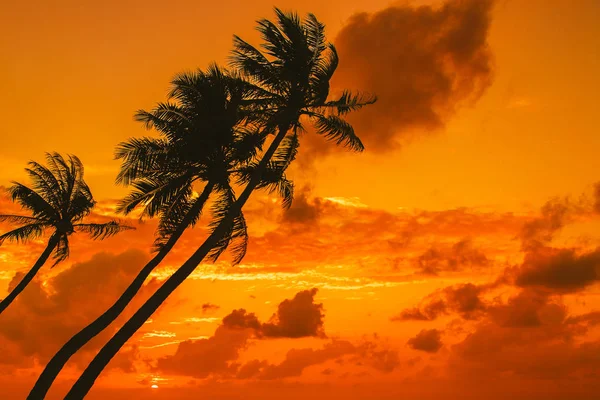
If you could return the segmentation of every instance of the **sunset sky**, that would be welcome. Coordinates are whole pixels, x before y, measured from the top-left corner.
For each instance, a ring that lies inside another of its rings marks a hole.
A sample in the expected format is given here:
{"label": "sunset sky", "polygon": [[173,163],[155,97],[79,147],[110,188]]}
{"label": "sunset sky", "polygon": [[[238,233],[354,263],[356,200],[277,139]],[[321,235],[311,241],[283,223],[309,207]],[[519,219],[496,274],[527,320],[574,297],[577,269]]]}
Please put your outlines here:
{"label": "sunset sky", "polygon": [[[49,265],[0,318],[0,400],[24,399],[48,359],[75,333],[111,305],[150,257],[156,221],[115,215],[116,202],[129,190],[114,183],[120,162],[113,160],[114,145],[131,137],[155,134],[133,120],[134,112],[164,100],[174,74],[207,66],[212,60],[226,65],[234,33],[257,45],[256,19],[273,17],[273,7],[314,14],[326,24],[328,37],[338,48],[340,64],[332,89],[352,88],[378,94],[378,103],[350,117],[367,150],[351,154],[309,133],[301,138],[300,154],[290,172],[297,188],[292,209],[283,212],[278,197],[256,191],[245,209],[250,231],[249,252],[240,266],[231,266],[228,258],[200,266],[118,354],[90,392],[89,399],[349,399],[594,399],[600,391],[600,134],[600,2],[596,0],[422,0],[391,2],[385,0],[271,1],[71,1],[7,2],[0,13],[0,109],[0,187],[8,187],[13,180],[28,183],[23,169],[29,160],[42,161],[47,150],[77,155],[85,164],[85,177],[98,203],[91,219],[119,218],[138,228],[98,243],[76,234],[71,240],[71,258],[51,270]],[[207,228],[202,223],[185,234],[122,318],[74,357],[47,397],[59,400],[105,341],[204,240]],[[4,243],[0,249],[0,297],[28,270],[45,247],[47,237],[27,244]],[[24,213],[2,193],[0,213]]]}

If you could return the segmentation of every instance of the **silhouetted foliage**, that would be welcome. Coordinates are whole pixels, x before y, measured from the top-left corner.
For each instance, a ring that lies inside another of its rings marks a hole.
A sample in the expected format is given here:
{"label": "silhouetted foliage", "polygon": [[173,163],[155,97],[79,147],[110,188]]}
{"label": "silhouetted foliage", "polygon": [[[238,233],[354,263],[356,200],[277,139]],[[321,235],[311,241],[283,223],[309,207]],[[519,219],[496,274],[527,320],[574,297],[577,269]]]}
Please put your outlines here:
{"label": "silhouetted foliage", "polygon": [[[208,70],[181,74],[175,77],[166,103],[160,103],[151,111],[139,110],[134,117],[148,128],[156,130],[161,137],[132,138],[118,145],[115,155],[122,163],[116,182],[133,187],[133,191],[120,202],[118,211],[128,214],[136,209],[141,209],[141,217],[159,217],[159,224],[153,249],[158,252],[142,269],[120,298],[98,318],[71,338],[50,360],[29,395],[32,399],[42,397],[71,356],[115,320],[136,295],[146,279],[172,248],[187,228],[196,224],[210,196],[214,198],[212,209],[213,218],[211,228],[218,225],[235,199],[231,181],[244,179],[247,168],[259,154],[267,133],[259,129],[265,114],[262,91],[239,76],[213,65]],[[233,241],[234,262],[239,262],[245,253],[247,244],[246,222],[241,211],[223,239],[214,246],[211,256],[215,259]],[[294,186],[282,175],[261,182],[261,186],[278,185],[287,197],[286,205],[290,204]],[[196,197],[194,185],[204,185],[201,193]]]}
{"label": "silhouetted foliage", "polygon": [[[240,70],[244,77],[249,80],[258,95],[249,102],[261,114],[253,123],[258,124],[260,135],[275,135],[267,150],[239,167],[236,176],[245,186],[237,201],[229,185],[225,197],[218,200],[211,225],[212,233],[200,247],[157,291],[125,324],[100,351],[68,393],[65,399],[81,399],[87,393],[102,370],[125,343],[166,299],[192,272],[205,257],[216,259],[229,244],[247,233],[241,210],[253,190],[263,187],[279,190],[285,198],[284,204],[289,205],[291,199],[290,186],[282,182],[286,169],[294,159],[299,147],[298,135],[302,132],[304,118],[312,121],[318,133],[337,143],[353,150],[362,151],[363,146],[350,124],[343,119],[344,114],[374,102],[375,98],[344,91],[336,100],[327,100],[329,93],[329,81],[338,65],[337,54],[334,47],[325,40],[324,27],[312,14],[303,22],[296,14],[286,14],[276,9],[277,23],[262,19],[257,25],[262,35],[265,54],[239,38],[235,37],[232,65]],[[166,103],[155,111],[180,127],[185,125],[185,118],[179,113],[169,111],[175,109],[175,104]],[[245,237],[242,249],[235,247],[236,261],[240,262],[245,250]],[[221,165],[228,165],[227,155],[219,152]],[[155,212],[168,215],[161,206],[154,208]],[[163,144],[153,143],[157,149]],[[209,111],[214,104],[206,105]],[[166,166],[171,161],[165,158]]]}
{"label": "silhouetted foliage", "polygon": [[95,204],[91,191],[83,178],[83,165],[77,157],[70,156],[65,160],[59,153],[50,153],[46,155],[47,167],[31,160],[25,170],[31,179],[31,187],[16,182],[8,189],[11,199],[27,211],[32,212],[30,216],[0,214],[0,221],[22,225],[0,236],[0,246],[5,240],[21,242],[40,238],[45,230],[53,230],[46,249],[34,266],[0,304],[0,313],[4,311],[8,306],[33,278],[51,254],[55,261],[52,267],[69,257],[69,236],[75,232],[83,232],[89,234],[92,239],[104,239],[130,227],[122,225],[115,221],[104,223],[85,223],[81,222],[91,211]]}

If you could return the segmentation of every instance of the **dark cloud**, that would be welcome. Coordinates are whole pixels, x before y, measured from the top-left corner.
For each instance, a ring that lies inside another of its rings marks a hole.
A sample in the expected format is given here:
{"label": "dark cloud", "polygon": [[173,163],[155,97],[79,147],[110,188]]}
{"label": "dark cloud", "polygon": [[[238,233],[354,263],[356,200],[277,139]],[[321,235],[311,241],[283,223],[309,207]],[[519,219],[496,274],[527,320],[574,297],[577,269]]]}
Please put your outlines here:
{"label": "dark cloud", "polygon": [[238,358],[241,351],[247,347],[249,340],[256,338],[297,338],[311,336],[324,337],[322,304],[314,304],[314,298],[318,289],[314,289],[299,292],[291,299],[286,299],[279,304],[277,312],[273,315],[268,323],[261,323],[254,313],[250,313],[243,309],[234,310],[222,319],[222,323],[217,328],[212,337],[196,340],[189,340],[179,343],[175,354],[160,358],[157,364],[157,368],[166,373],[204,378],[210,375],[249,377],[254,376],[259,369],[269,364],[257,362],[241,366],[235,362]]}
{"label": "dark cloud", "polygon": [[[359,344],[354,344],[345,340],[333,339],[321,349],[306,348],[302,349],[293,349],[288,352],[284,360],[278,364],[270,364],[264,361],[254,360],[244,364],[239,370],[237,378],[254,378],[268,380],[300,376],[306,368],[324,363],[334,359],[338,364],[344,364],[344,356],[349,356],[346,360],[357,366],[366,366],[384,373],[389,373],[400,365],[398,351],[383,346],[379,343],[369,340]],[[333,369],[326,369],[328,376],[333,373]]]}
{"label": "dark cloud", "polygon": [[238,358],[241,351],[246,348],[248,341],[253,335],[252,329],[244,329],[237,325],[233,328],[221,324],[216,330],[213,336],[206,339],[194,340],[189,340],[179,343],[175,354],[160,358],[157,362],[157,368],[163,373],[204,378],[213,374],[229,376],[235,373],[238,367],[234,362]]}
{"label": "dark cloud", "polygon": [[524,251],[530,251],[551,242],[556,232],[563,228],[572,218],[575,211],[575,206],[567,199],[554,198],[545,203],[540,212],[540,216],[524,224],[519,236],[522,243],[522,247]]}
{"label": "dark cloud", "polygon": [[448,312],[446,302],[440,298],[436,300],[425,300],[422,305],[404,310],[397,315],[391,318],[392,321],[405,321],[410,320],[431,321]]}
{"label": "dark cloud", "polygon": [[475,268],[489,265],[490,261],[482,251],[473,247],[472,241],[468,239],[464,239],[448,247],[434,246],[419,256],[416,261],[421,273],[432,275],[436,275],[442,272],[453,272],[469,268]]}
{"label": "dark cloud", "polygon": [[[48,280],[34,279],[9,308],[0,317],[0,347],[8,349],[0,358],[0,362],[23,366],[31,363],[35,360],[44,363],[74,334],[94,319],[119,297],[148,259],[146,253],[136,250],[130,250],[117,255],[104,253],[96,254],[89,261],[75,263],[69,268]],[[115,327],[107,329],[85,347],[73,359],[80,365],[86,365],[86,361],[114,332]],[[132,359],[137,353],[137,349],[127,348],[112,365],[130,370]],[[138,305],[156,288],[156,280],[151,280],[141,291],[129,310]],[[126,311],[122,318],[127,318],[130,311]],[[15,281],[21,277],[15,277]]]}
{"label": "dark cloud", "polygon": [[223,318],[222,323],[223,326],[230,329],[248,329],[261,330],[261,325],[258,319],[254,313],[249,313],[243,309],[239,309],[233,311],[228,315]]}
{"label": "dark cloud", "polygon": [[565,319],[567,314],[566,309],[563,305],[556,301],[552,301],[547,295],[533,290],[523,290],[503,303],[496,303],[488,307],[488,318],[494,322],[497,326],[516,328],[539,327],[545,325],[554,325],[562,323]]}
{"label": "dark cloud", "polygon": [[361,343],[355,344],[344,340],[332,339],[320,349],[291,349],[280,364],[272,364],[263,360],[252,360],[240,365],[238,361],[241,352],[247,348],[251,340],[275,338],[326,337],[323,328],[323,305],[314,303],[317,288],[297,293],[293,298],[282,301],[268,323],[260,323],[256,315],[243,309],[235,310],[223,318],[222,323],[217,328],[213,336],[197,340],[189,340],[179,343],[175,354],[158,359],[156,369],[164,373],[204,378],[211,376],[226,378],[272,380],[301,375],[306,368],[323,363],[329,360],[338,360],[347,355],[352,355],[351,360],[355,365],[366,366],[385,373],[393,371],[399,364],[399,356],[397,351],[372,340],[365,340]]}
{"label": "dark cloud", "polygon": [[372,151],[385,151],[392,148],[413,129],[428,130],[439,128],[463,105],[472,103],[477,100],[492,82],[492,58],[487,41],[493,1],[489,0],[458,0],[448,2],[440,7],[422,6],[418,7],[404,6],[390,7],[372,14],[362,13],[354,15],[334,40],[340,56],[340,66],[334,77],[334,87],[351,87],[377,94],[379,100],[377,104],[357,114],[352,120],[367,148]]}
{"label": "dark cloud", "polygon": [[291,207],[283,212],[282,219],[283,223],[313,224],[317,222],[323,211],[324,205],[322,200],[318,198],[310,198],[311,189],[305,187],[295,193],[294,199]]}
{"label": "dark cloud", "polygon": [[294,338],[311,336],[324,337],[325,335],[323,328],[323,305],[313,302],[318,289],[314,288],[297,293],[293,299],[287,299],[280,303],[277,311],[271,318],[269,322],[262,325],[262,333],[268,337],[285,337]]}
{"label": "dark cloud", "polygon": [[530,289],[524,289],[504,301],[498,300],[487,308],[487,314],[464,339],[452,347],[449,368],[454,373],[463,372],[471,376],[475,374],[496,377],[508,374],[535,379],[578,379],[595,373],[600,367],[600,357],[597,352],[600,347],[600,342],[581,340],[598,321],[598,317],[594,312],[569,318],[567,309],[558,296],[550,296],[545,293]]}
{"label": "dark cloud", "polygon": [[201,309],[203,314],[204,313],[210,313],[220,309],[220,306],[210,303],[204,303],[206,304],[202,304]]}
{"label": "dark cloud", "polygon": [[397,350],[384,345],[377,340],[378,338],[376,334],[374,340],[366,340],[357,346],[357,356],[353,360],[355,364],[360,365],[366,364],[374,369],[384,373],[389,373],[395,370],[400,364],[400,358]]}
{"label": "dark cloud", "polygon": [[261,369],[256,377],[260,379],[279,379],[289,377],[300,376],[307,367],[320,364],[332,359],[336,359],[342,356],[356,352],[356,348],[351,342],[340,340],[334,340],[325,345],[322,349],[293,349],[288,352],[284,360],[279,364],[269,365]]}
{"label": "dark cloud", "polygon": [[580,290],[600,280],[600,249],[585,253],[579,254],[573,249],[560,249],[544,248],[527,254],[521,267],[515,270],[515,282],[519,287],[534,286],[551,290],[571,292]]}
{"label": "dark cloud", "polygon": [[319,289],[315,288],[299,292],[291,299],[285,299],[278,306],[277,312],[273,314],[269,321],[265,323],[261,323],[255,314],[247,312],[245,309],[238,309],[233,311],[222,319],[222,326],[229,329],[249,329],[253,330],[257,337],[276,338],[325,337],[323,326],[324,319],[323,306],[321,303],[314,303],[314,297]]}
{"label": "dark cloud", "polygon": [[469,283],[447,287],[436,291],[427,296],[423,299],[418,307],[411,308],[404,310],[399,314],[391,318],[392,321],[420,320],[425,321],[432,321],[439,317],[453,313],[458,313],[463,319],[477,319],[486,308],[486,305],[480,296],[491,286],[477,285]]}
{"label": "dark cloud", "polygon": [[441,331],[434,329],[424,329],[419,332],[416,336],[408,340],[407,344],[413,349],[431,353],[436,353],[443,345],[441,338]]}

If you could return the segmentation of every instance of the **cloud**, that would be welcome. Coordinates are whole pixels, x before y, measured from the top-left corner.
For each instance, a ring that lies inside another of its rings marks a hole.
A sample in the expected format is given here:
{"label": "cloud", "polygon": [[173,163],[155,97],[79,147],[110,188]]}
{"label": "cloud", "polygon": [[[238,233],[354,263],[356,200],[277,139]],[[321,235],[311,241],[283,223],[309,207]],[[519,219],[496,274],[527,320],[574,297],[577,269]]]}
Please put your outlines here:
{"label": "cloud", "polygon": [[[254,378],[264,380],[270,380],[301,376],[305,369],[334,360],[339,364],[344,364],[344,356],[348,356],[347,361],[356,366],[366,366],[384,373],[392,372],[400,365],[399,356],[397,350],[386,347],[377,342],[369,340],[356,344],[346,340],[333,339],[319,349],[308,348],[300,349],[292,349],[287,352],[284,360],[278,364],[272,364],[265,361],[253,360],[243,365],[238,371],[237,378],[242,379]],[[329,368],[327,375],[332,375],[334,371]]]}
{"label": "cloud", "polygon": [[420,350],[426,352],[432,353],[436,353],[444,345],[441,341],[441,331],[434,329],[424,329],[419,332],[416,336],[408,340],[407,344],[415,350]]}
{"label": "cloud", "polygon": [[491,261],[487,257],[482,251],[473,247],[471,240],[466,239],[457,242],[450,247],[444,247],[436,246],[432,247],[418,257],[416,261],[419,268],[422,273],[430,275],[437,275],[441,272],[453,272],[461,270],[468,267],[475,268],[489,265]]}
{"label": "cloud", "polygon": [[202,313],[210,313],[219,309],[220,309],[220,306],[210,303],[203,303],[201,307]]}
{"label": "cloud", "polygon": [[294,199],[291,207],[283,212],[282,221],[286,223],[313,224],[317,222],[323,211],[324,203],[321,199],[317,198],[309,199],[310,193],[309,187],[305,187],[295,193]]}
{"label": "cloud", "polygon": [[314,298],[318,289],[300,291],[291,299],[286,299],[279,304],[277,311],[267,323],[261,323],[254,313],[250,313],[243,309],[234,310],[222,319],[222,323],[217,328],[212,337],[195,340],[187,340],[179,343],[175,354],[158,359],[157,368],[161,371],[168,373],[204,378],[210,375],[229,376],[237,374],[242,376],[251,375],[253,370],[260,365],[246,365],[238,372],[240,365],[235,362],[239,356],[240,352],[247,347],[249,340],[255,338],[295,338],[315,336],[324,338],[323,323],[324,316],[322,304],[314,304]]}
{"label": "cloud", "polygon": [[496,325],[503,327],[520,328],[547,326],[559,324],[565,320],[567,313],[566,308],[557,300],[553,301],[545,294],[532,290],[524,290],[519,292],[504,303],[498,302],[488,307],[488,318],[493,321]]}
{"label": "cloud", "polygon": [[521,267],[514,271],[516,285],[524,287],[533,286],[550,290],[568,292],[579,291],[600,280],[600,249],[578,255],[575,249],[564,249],[544,248],[534,252],[528,253]]}
{"label": "cloud", "polygon": [[236,372],[238,366],[232,362],[236,360],[241,352],[247,345],[253,334],[252,330],[244,327],[220,325],[216,330],[214,335],[206,339],[184,341],[178,344],[175,354],[160,358],[157,362],[157,368],[162,372],[169,374],[192,376],[198,378],[204,378],[212,374],[216,374],[228,376]]}
{"label": "cloud", "polygon": [[336,359],[342,356],[356,352],[356,348],[352,343],[342,340],[333,340],[320,349],[313,349],[309,348],[303,349],[293,349],[287,352],[285,359],[279,364],[272,364],[264,365],[255,372],[258,379],[272,380],[270,379],[280,379],[288,377],[300,376],[307,367],[323,363],[328,360]]}
{"label": "cloud", "polygon": [[519,237],[522,243],[522,249],[525,251],[531,251],[552,241],[554,234],[564,227],[568,223],[572,220],[574,214],[576,209],[574,204],[567,199],[554,198],[545,203],[540,212],[540,216],[526,223],[521,230]]}
{"label": "cloud", "polygon": [[229,314],[222,319],[222,325],[227,328],[234,329],[253,329],[259,331],[261,330],[261,324],[255,314],[246,312],[246,310],[242,309],[237,309],[239,310],[234,310]]}
{"label": "cloud", "polygon": [[[30,366],[34,358],[43,364],[74,334],[94,319],[109,307],[125,289],[147,260],[147,254],[137,250],[129,250],[120,254],[98,253],[87,261],[75,263],[69,268],[46,280],[34,279],[15,301],[0,317],[0,343],[10,349],[9,356],[0,357],[0,363],[7,363],[17,366]],[[107,329],[85,347],[74,358],[80,365],[113,334],[115,327]],[[156,281],[152,280],[142,288],[131,307],[136,307],[156,286]],[[117,364],[124,368],[127,363],[123,355]],[[137,350],[132,348],[122,354],[137,355]],[[126,312],[120,319],[126,318],[130,312]],[[17,275],[15,281],[21,278]]]}
{"label": "cloud", "polygon": [[287,299],[279,304],[277,312],[273,315],[268,323],[263,324],[261,329],[263,334],[267,337],[284,337],[295,338],[312,336],[321,337],[325,336],[323,328],[323,305],[314,303],[314,297],[318,290],[314,288],[297,293],[293,299]]}
{"label": "cloud", "polygon": [[568,312],[560,297],[552,296],[530,289],[524,289],[504,301],[498,301],[489,307],[487,316],[476,325],[474,330],[451,348],[451,357],[449,361],[449,370],[458,373],[494,377],[505,376],[509,374],[534,379],[549,379],[556,380],[582,378],[600,369],[599,342],[586,336],[590,327],[596,324],[597,316],[592,313],[572,317],[568,317]]}
{"label": "cloud", "polygon": [[490,285],[477,285],[471,283],[459,284],[438,290],[430,294],[423,299],[418,307],[406,309],[390,319],[393,321],[402,321],[413,320],[432,321],[439,317],[453,313],[457,313],[463,318],[468,320],[478,318],[487,307],[481,296],[486,290],[494,286]]}
{"label": "cloud", "polygon": [[377,104],[359,112],[351,119],[369,151],[383,152],[393,148],[413,129],[430,130],[440,128],[461,106],[472,103],[478,99],[492,82],[492,57],[487,40],[491,18],[492,0],[458,0],[447,2],[440,7],[425,6],[415,7],[401,5],[387,8],[373,14],[361,13],[354,15],[339,33],[335,40],[340,58],[340,66],[334,77],[334,87],[344,87],[357,88],[377,95],[379,99]]}

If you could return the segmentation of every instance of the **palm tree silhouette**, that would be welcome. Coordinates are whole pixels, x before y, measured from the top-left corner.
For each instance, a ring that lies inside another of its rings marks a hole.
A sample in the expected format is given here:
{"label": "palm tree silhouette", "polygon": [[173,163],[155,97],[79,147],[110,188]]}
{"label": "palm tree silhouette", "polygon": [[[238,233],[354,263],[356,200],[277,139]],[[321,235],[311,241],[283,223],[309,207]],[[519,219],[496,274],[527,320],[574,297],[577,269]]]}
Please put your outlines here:
{"label": "palm tree silhouette", "polygon": [[6,240],[21,242],[39,238],[47,228],[53,230],[45,249],[34,265],[11,292],[0,303],[0,314],[10,305],[32,280],[53,253],[54,266],[69,257],[69,236],[75,232],[86,232],[94,239],[102,239],[114,235],[122,230],[132,228],[113,221],[106,223],[82,223],[83,218],[90,213],[95,204],[91,191],[83,178],[83,165],[77,157],[69,155],[67,161],[59,153],[46,153],[47,167],[31,160],[25,170],[32,180],[31,188],[15,181],[8,191],[13,201],[17,203],[23,208],[31,212],[31,216],[10,215],[4,214],[0,215],[0,221],[23,225],[0,235],[0,245]]}
{"label": "palm tree silhouette", "polygon": [[360,151],[364,148],[350,124],[341,117],[345,114],[374,102],[376,98],[357,95],[344,91],[337,100],[327,101],[329,90],[329,81],[337,66],[338,61],[334,46],[325,41],[324,26],[311,14],[304,22],[294,14],[287,14],[275,8],[277,23],[266,20],[259,21],[258,28],[264,41],[265,54],[236,37],[232,62],[255,83],[270,95],[268,107],[264,110],[269,116],[263,127],[269,132],[273,131],[275,136],[260,161],[249,166],[243,178],[246,185],[238,199],[232,203],[217,225],[212,225],[212,233],[188,260],[169,278],[160,287],[121,328],[99,352],[70,390],[65,399],[82,399],[88,392],[103,369],[125,343],[182,282],[189,276],[204,258],[215,254],[215,249],[221,251],[223,243],[229,243],[229,236],[235,233],[236,220],[240,217],[242,208],[255,188],[259,188],[263,173],[282,173],[292,161],[298,148],[298,134],[302,129],[301,117],[306,116],[314,121],[317,132],[341,145]]}
{"label": "palm tree silhouette", "polygon": [[[257,128],[264,117],[264,91],[236,75],[212,65],[206,72],[183,73],[174,78],[167,103],[160,103],[151,111],[139,110],[134,118],[160,134],[160,138],[133,138],[118,145],[115,157],[123,162],[116,182],[133,186],[133,191],[119,203],[118,211],[127,214],[140,207],[143,217],[159,217],[159,223],[154,248],[157,253],[140,272],[119,299],[104,313],[74,336],[52,357],[29,394],[29,399],[43,398],[55,379],[70,357],[117,318],[138,292],[146,279],[172,248],[186,229],[198,221],[205,205],[211,196],[215,198],[212,209],[217,224],[235,200],[230,178],[243,179],[261,150],[267,134]],[[227,238],[234,241],[234,262],[239,262],[245,253],[247,238],[245,219],[241,213]],[[294,186],[281,174],[270,174],[261,181],[260,186],[278,190],[284,198],[283,206],[290,206]],[[230,243],[224,239],[213,251],[212,255],[215,259]],[[194,197],[194,185],[204,184],[200,196]]]}

